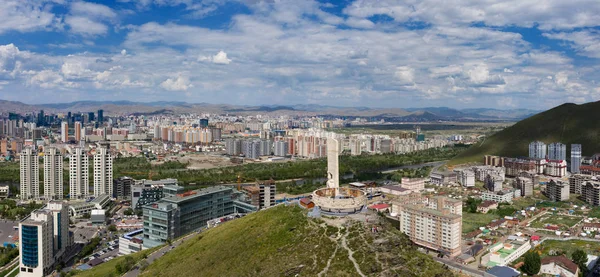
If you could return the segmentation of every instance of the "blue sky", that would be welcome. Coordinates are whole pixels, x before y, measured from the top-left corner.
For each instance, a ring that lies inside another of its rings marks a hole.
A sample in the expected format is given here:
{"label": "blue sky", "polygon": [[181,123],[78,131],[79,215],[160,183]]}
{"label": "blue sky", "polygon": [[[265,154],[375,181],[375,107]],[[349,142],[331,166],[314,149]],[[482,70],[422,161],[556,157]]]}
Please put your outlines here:
{"label": "blue sky", "polygon": [[446,106],[456,108],[520,108],[545,109],[566,102],[580,103],[600,100],[600,2],[596,0],[488,0],[318,1],[132,0],[92,1],[50,0],[2,0],[0,29],[0,99],[21,101],[27,103],[52,103],[84,100],[181,101],[255,105],[316,104],[344,106],[398,107]]}

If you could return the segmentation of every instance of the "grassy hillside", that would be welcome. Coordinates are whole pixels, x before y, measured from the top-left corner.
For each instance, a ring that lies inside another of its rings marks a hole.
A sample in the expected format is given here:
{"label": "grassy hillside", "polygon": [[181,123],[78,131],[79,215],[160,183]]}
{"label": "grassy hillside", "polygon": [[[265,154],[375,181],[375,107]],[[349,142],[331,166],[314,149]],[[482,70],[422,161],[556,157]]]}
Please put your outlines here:
{"label": "grassy hillside", "polygon": [[523,120],[489,137],[480,143],[472,146],[452,160],[449,164],[458,164],[483,160],[483,155],[487,154],[514,157],[528,155],[528,146],[531,141],[539,140],[545,143],[560,142],[567,144],[567,157],[570,153],[570,144],[582,144],[583,155],[591,155],[600,151],[600,106],[600,101],[579,105],[567,103]]}
{"label": "grassy hillside", "polygon": [[[357,276],[357,266],[365,276],[452,276],[453,274],[426,255],[419,252],[404,235],[382,221],[379,226],[384,226],[381,232],[374,234],[369,231],[369,227],[355,221],[339,228],[328,225],[322,221],[306,218],[303,209],[296,206],[279,206],[274,208],[256,213],[224,224],[188,240],[181,246],[161,257],[147,268],[140,276],[320,276]],[[353,252],[352,258],[356,260],[356,266],[350,258],[348,248]]]}

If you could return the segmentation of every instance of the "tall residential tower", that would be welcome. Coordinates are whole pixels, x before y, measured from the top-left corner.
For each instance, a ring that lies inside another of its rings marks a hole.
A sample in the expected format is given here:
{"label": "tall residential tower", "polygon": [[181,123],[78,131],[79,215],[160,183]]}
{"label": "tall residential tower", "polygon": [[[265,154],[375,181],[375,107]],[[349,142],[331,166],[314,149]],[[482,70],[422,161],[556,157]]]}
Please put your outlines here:
{"label": "tall residential tower", "polygon": [[113,195],[113,159],[109,152],[109,150],[100,146],[96,151],[96,153],[94,156],[94,179],[93,183],[94,187],[94,196],[97,197],[104,194]]}
{"label": "tall residential tower", "polygon": [[52,147],[47,147],[44,152],[44,193],[45,199],[50,200],[59,200],[63,198],[63,158],[60,152],[56,148]]}
{"label": "tall residential tower", "polygon": [[21,200],[39,199],[39,163],[37,151],[35,148],[28,147],[23,149],[20,155],[20,196]]}
{"label": "tall residential tower", "polygon": [[71,199],[85,199],[89,197],[89,160],[86,152],[81,148],[75,148],[70,156],[69,167],[69,174],[70,178],[69,182],[70,196]]}
{"label": "tall residential tower", "polygon": [[582,148],[581,144],[572,144],[571,147],[571,173],[576,174],[580,172],[581,159],[582,153]]}

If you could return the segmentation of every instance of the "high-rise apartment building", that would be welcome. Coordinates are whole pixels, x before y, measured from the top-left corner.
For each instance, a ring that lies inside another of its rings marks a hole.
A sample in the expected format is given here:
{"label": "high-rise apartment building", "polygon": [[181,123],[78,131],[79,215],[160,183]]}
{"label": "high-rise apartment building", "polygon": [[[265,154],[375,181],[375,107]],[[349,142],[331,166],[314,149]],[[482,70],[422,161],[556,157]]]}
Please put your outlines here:
{"label": "high-rise apartment building", "polygon": [[571,164],[570,168],[572,174],[576,174],[580,173],[580,169],[582,152],[582,148],[581,144],[572,144],[571,147]]}
{"label": "high-rise apartment building", "polygon": [[75,140],[77,143],[82,140],[83,136],[82,135],[82,126],[81,122],[78,121],[74,123],[74,132]]}
{"label": "high-rise apartment building", "polygon": [[19,223],[19,248],[20,252],[19,263],[19,276],[34,277],[45,276],[51,273],[55,264],[61,261],[70,241],[68,228],[69,222],[68,209],[66,203],[57,201],[50,201],[45,207],[39,210],[33,211],[29,217]]}
{"label": "high-rise apartment building", "polygon": [[39,163],[37,151],[35,148],[27,147],[21,151],[20,158],[20,196],[21,200],[39,199]]}
{"label": "high-rise apartment building", "polygon": [[69,140],[68,131],[69,127],[68,126],[68,122],[64,121],[61,124],[61,141],[64,142],[68,142]]}
{"label": "high-rise apartment building", "polygon": [[414,243],[453,257],[460,255],[461,251],[462,215],[462,201],[443,197],[429,199],[428,205],[418,204],[409,204],[400,206],[399,221],[400,219],[400,230],[408,236]]}
{"label": "high-rise apartment building", "polygon": [[555,142],[557,143],[552,143],[548,145],[548,159],[551,160],[557,160],[559,161],[566,160],[566,145],[559,142]]}
{"label": "high-rise apartment building", "polygon": [[58,149],[51,147],[47,147],[44,152],[44,195],[47,200],[58,200],[63,199],[63,157]]}
{"label": "high-rise apartment building", "polygon": [[70,196],[71,199],[87,199],[89,196],[89,159],[87,153],[81,148],[75,148],[73,152],[70,156],[69,167],[69,174],[70,178],[69,182]]}
{"label": "high-rise apartment building", "polygon": [[100,147],[96,149],[96,153],[94,156],[94,162],[93,166],[94,170],[94,179],[93,183],[94,189],[94,196],[97,197],[104,194],[113,196],[113,159],[108,149]]}
{"label": "high-rise apartment building", "polygon": [[529,144],[529,158],[536,159],[545,159],[546,157],[546,153],[547,147],[546,149],[546,144],[540,141],[534,141]]}

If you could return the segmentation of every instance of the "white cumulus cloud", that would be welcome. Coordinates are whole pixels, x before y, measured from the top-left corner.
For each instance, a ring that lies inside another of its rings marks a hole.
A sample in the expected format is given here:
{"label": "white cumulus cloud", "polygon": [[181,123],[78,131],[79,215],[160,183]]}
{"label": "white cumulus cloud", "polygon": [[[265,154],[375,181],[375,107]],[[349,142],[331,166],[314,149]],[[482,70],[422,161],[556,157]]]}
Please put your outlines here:
{"label": "white cumulus cloud", "polygon": [[171,78],[169,78],[161,83],[160,85],[163,89],[171,91],[185,91],[192,87],[193,87],[188,78],[183,76],[179,76],[175,79]]}

